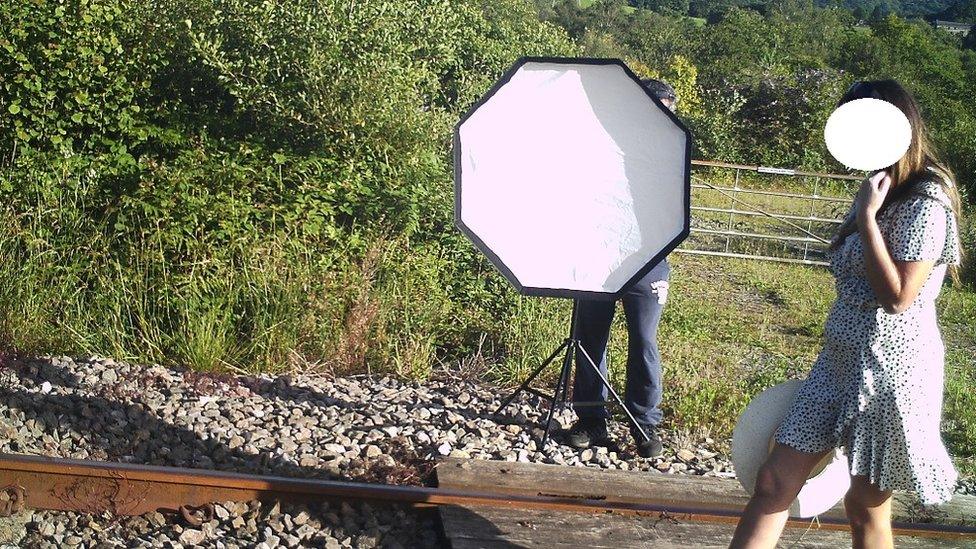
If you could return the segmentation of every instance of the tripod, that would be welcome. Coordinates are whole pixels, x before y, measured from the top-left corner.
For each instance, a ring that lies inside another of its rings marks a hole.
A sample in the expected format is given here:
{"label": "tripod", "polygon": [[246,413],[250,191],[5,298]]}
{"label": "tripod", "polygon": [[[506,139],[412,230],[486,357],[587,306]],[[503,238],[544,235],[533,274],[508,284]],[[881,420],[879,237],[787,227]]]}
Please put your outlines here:
{"label": "tripod", "polygon": [[[636,419],[584,348],[577,336],[579,317],[579,301],[574,299],[569,335],[555,351],[503,402],[495,412],[496,416],[511,403],[523,391],[533,394],[550,402],[544,433],[540,449],[544,452],[549,438],[554,411],[557,405],[566,406],[569,379],[573,366],[573,358],[577,352],[585,358],[584,367],[591,368],[614,399],[614,401],[577,403],[575,405],[604,405],[615,401],[624,411],[629,421],[645,441],[651,440]],[[563,350],[565,352],[559,378],[552,396],[530,386],[533,380],[556,359]]]}

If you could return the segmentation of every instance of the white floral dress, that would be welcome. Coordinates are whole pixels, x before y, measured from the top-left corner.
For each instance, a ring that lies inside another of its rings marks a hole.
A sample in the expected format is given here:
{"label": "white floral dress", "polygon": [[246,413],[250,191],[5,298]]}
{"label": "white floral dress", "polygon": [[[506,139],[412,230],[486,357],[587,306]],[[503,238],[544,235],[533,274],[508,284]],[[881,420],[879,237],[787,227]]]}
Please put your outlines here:
{"label": "white floral dress", "polygon": [[915,492],[923,504],[942,503],[951,499],[957,475],[939,433],[943,393],[944,348],[936,321],[935,300],[940,291],[948,265],[959,262],[960,254],[956,221],[942,183],[927,181],[917,184],[916,191],[885,209],[877,219],[892,259],[904,261],[936,260],[935,266],[910,308],[899,314],[889,314],[880,307],[866,277],[861,236],[855,231],[831,255],[831,270],[836,279],[837,298],[826,320],[824,347],[787,416],[776,432],[776,441],[808,453],[844,446],[852,475],[863,475],[882,490],[905,490]]}

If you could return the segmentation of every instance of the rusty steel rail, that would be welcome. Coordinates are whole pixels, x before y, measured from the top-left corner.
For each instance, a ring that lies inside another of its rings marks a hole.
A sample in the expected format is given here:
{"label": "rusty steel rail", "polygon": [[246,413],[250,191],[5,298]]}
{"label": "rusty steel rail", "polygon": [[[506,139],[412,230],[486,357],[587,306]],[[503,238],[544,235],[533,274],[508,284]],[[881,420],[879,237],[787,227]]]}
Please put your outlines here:
{"label": "rusty steel rail", "polygon": [[[742,510],[718,503],[708,507],[675,507],[650,500],[640,502],[545,495],[531,495],[410,486],[403,486],[254,475],[218,471],[4,454],[0,454],[0,485],[19,494],[21,507],[99,513],[106,511],[123,515],[136,515],[158,510],[181,511],[189,520],[189,512],[215,502],[263,500],[313,501],[320,500],[366,500],[423,507],[443,505],[470,505],[577,512],[615,513],[649,516],[663,515],[680,520],[717,523],[736,523]],[[892,523],[896,534],[959,540],[976,539],[976,527],[942,524]],[[820,518],[819,529],[848,531],[849,524],[842,519]],[[808,521],[790,520],[790,526],[807,527]]]}

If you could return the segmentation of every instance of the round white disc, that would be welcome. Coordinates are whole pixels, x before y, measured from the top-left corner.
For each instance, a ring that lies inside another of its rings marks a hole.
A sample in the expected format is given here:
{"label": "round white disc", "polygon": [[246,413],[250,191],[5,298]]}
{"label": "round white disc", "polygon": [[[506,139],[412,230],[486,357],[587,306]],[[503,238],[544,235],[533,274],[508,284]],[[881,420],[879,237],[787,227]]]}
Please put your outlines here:
{"label": "round white disc", "polygon": [[907,151],[911,143],[912,135],[911,125],[904,113],[894,105],[882,100],[871,98],[862,98],[841,105],[829,116],[824,129],[824,136],[827,147],[836,160],[851,169],[869,171],[879,170],[895,164]]}

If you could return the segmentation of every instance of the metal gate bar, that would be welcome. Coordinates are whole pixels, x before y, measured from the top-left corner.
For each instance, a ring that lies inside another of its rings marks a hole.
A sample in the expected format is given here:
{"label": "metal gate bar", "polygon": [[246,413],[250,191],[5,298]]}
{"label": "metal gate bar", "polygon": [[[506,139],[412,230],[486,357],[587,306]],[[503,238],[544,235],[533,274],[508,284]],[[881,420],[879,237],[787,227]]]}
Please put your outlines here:
{"label": "metal gate bar", "polygon": [[[702,189],[721,190],[731,192],[736,192],[746,194],[750,194],[774,196],[790,198],[807,199],[817,200],[830,202],[845,203],[849,202],[849,199],[833,197],[829,197],[814,195],[808,195],[757,190],[751,189],[722,187],[715,185],[711,186],[699,184],[691,184],[692,188]],[[699,179],[693,176],[692,180]]]}
{"label": "metal gate bar", "polygon": [[[854,190],[852,183],[863,179],[858,175],[822,173],[755,165],[735,164],[715,161],[693,160],[691,165],[700,170],[732,170],[728,177],[711,182],[701,174],[693,175],[691,187],[696,194],[714,192],[729,199],[727,206],[720,200],[701,200],[693,198],[691,235],[701,237],[688,239],[675,251],[683,253],[718,256],[823,266],[829,263],[818,258],[824,253],[834,227],[842,223],[844,219],[834,217],[837,205],[849,203],[851,198],[843,195]],[[740,199],[740,195],[767,197],[762,207]],[[764,188],[756,182],[767,179],[774,185],[785,178],[793,182],[776,187]],[[797,178],[811,189],[809,195],[797,189]],[[756,217],[769,217],[774,223],[757,222]],[[831,180],[842,182],[840,187],[828,185]],[[743,175],[750,172],[754,174],[745,183]],[[720,222],[715,216],[705,217],[701,214],[714,214],[722,216]]]}
{"label": "metal gate bar", "polygon": [[[736,215],[757,216],[769,217],[769,215],[757,211],[753,211],[734,209],[719,208],[692,206],[691,211],[700,211],[720,213],[728,213]],[[785,219],[797,221],[806,221],[826,223],[840,224],[844,221],[841,219],[835,219],[804,216],[799,216],[787,214],[772,214],[773,217],[780,219]]]}
{"label": "metal gate bar", "polygon": [[825,266],[829,266],[828,262],[812,260],[808,260],[767,256],[733,253],[678,248],[674,252],[692,255],[705,255],[744,259],[751,259],[808,265]]}

